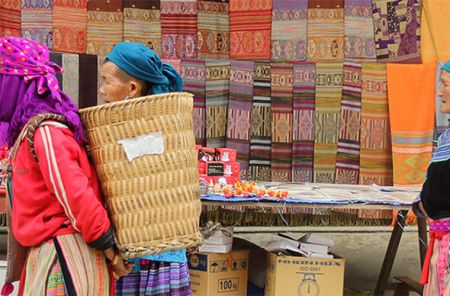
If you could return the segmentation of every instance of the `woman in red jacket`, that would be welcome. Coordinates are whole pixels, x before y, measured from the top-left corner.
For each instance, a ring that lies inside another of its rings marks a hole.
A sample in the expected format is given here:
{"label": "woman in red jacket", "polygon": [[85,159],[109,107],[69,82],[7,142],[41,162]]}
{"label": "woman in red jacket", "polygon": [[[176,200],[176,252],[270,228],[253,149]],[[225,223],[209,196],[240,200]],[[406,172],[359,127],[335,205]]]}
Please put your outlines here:
{"label": "woman in red jacket", "polygon": [[[84,131],[77,112],[77,108],[67,95],[60,90],[55,74],[63,69],[49,61],[49,49],[35,41],[12,37],[2,37],[0,43],[0,145],[5,144],[12,148],[17,143],[12,150],[12,231],[15,238],[22,246],[29,247],[27,259],[21,277],[19,293],[26,295],[111,295],[114,291],[108,260],[115,277],[126,275],[132,269],[115,250],[112,227],[102,201],[95,173],[83,148]],[[22,140],[21,132],[32,117],[45,113],[62,115],[66,122],[44,121],[35,131],[31,141]]]}

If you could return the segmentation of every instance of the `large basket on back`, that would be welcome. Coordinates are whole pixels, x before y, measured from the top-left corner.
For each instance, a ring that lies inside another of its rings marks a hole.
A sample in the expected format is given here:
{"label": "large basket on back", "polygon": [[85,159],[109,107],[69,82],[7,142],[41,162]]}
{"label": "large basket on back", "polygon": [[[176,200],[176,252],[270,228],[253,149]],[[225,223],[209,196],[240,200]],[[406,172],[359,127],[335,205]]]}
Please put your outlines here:
{"label": "large basket on back", "polygon": [[[116,240],[120,251],[128,258],[194,247],[200,244],[202,239],[199,230],[199,218],[201,210],[196,152],[192,118],[193,104],[192,94],[187,93],[168,93],[168,94],[156,95],[93,107],[80,110],[82,120],[86,127],[89,147],[106,201],[108,210],[115,230]],[[122,144],[117,143],[125,139],[131,140],[158,133],[162,133],[164,153],[160,154],[148,154],[129,160]]]}

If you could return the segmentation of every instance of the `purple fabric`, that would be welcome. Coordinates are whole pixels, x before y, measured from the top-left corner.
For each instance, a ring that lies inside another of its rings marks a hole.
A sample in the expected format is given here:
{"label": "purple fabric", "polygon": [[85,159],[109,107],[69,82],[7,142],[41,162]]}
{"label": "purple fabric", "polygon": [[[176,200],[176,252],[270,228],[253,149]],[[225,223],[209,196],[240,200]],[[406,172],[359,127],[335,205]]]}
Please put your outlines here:
{"label": "purple fabric", "polygon": [[286,9],[292,10],[307,9],[308,5],[307,6],[307,1],[291,0],[273,0],[273,10],[277,10]]}

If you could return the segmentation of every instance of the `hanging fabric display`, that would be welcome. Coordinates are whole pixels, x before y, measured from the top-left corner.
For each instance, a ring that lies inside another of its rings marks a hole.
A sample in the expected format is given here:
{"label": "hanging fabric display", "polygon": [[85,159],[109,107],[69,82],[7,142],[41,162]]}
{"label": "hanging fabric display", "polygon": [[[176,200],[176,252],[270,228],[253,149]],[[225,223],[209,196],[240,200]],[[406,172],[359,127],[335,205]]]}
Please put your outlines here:
{"label": "hanging fabric display", "polygon": [[306,60],[306,39],[307,17],[307,0],[273,0],[272,27],[272,48],[271,52],[272,60],[277,61],[297,61]]}
{"label": "hanging fabric display", "polygon": [[0,4],[0,36],[21,36],[21,0],[3,0]]}
{"label": "hanging fabric display", "polygon": [[420,47],[421,60],[423,64],[436,63],[439,61],[445,62],[450,59],[450,32],[448,29],[448,17],[450,14],[450,6],[447,0],[422,0],[421,28]]}
{"label": "hanging fabric display", "polygon": [[316,63],[316,98],[315,121],[314,165],[314,177],[313,181],[317,183],[335,183],[335,178],[336,157],[338,138],[338,131],[342,93],[343,63]]}
{"label": "hanging fabric display", "polygon": [[271,163],[272,174],[271,181],[282,182],[292,182],[292,150],[293,120],[293,65],[290,63],[271,63],[271,77],[272,97],[271,101],[272,123],[272,158]]}
{"label": "hanging fabric display", "polygon": [[148,0],[144,1],[134,0],[124,0],[124,10],[123,37],[124,41],[139,42],[144,44],[151,48],[159,55],[161,55],[161,32],[160,9],[160,0]]}
{"label": "hanging fabric display", "polygon": [[315,97],[316,75],[316,67],[314,63],[308,62],[296,62],[293,67],[294,70],[293,99],[293,182],[313,182],[313,169],[314,147],[315,125],[314,127],[315,113]]}
{"label": "hanging fabric display", "polygon": [[197,2],[198,4],[198,30],[197,34],[198,40],[198,58],[229,58],[229,0],[205,1],[201,0]]}
{"label": "hanging fabric display", "polygon": [[251,117],[251,132],[249,169],[250,179],[257,181],[271,181],[271,77],[270,62],[258,61],[255,64],[255,73],[253,89],[253,105]]}
{"label": "hanging fabric display", "polygon": [[161,22],[162,44],[162,58],[197,58],[197,2],[194,0],[161,0]]}
{"label": "hanging fabric display", "polygon": [[70,1],[62,0],[54,0],[53,7],[53,46],[51,50],[61,52],[84,53],[86,52],[86,45],[87,23],[86,19],[87,9],[87,0]]}
{"label": "hanging fabric display", "polygon": [[230,62],[227,60],[206,60],[205,64],[206,70],[206,80],[205,84],[206,96],[206,143],[207,147],[213,147],[217,148],[226,146],[226,130],[227,124],[229,87],[230,71]]}
{"label": "hanging fabric display", "polygon": [[362,72],[361,64],[348,62],[345,62],[343,68],[344,73],[343,80],[341,110],[339,125],[339,134],[336,163],[336,183],[341,184],[359,184],[359,178],[360,128],[361,116],[360,118],[361,104]]}
{"label": "hanging fabric display", "polygon": [[40,43],[44,44],[50,49],[52,49],[52,28],[53,24],[52,17],[52,12],[53,0],[37,0],[33,1],[21,1],[21,20],[22,24],[21,29],[22,37],[34,40]]}

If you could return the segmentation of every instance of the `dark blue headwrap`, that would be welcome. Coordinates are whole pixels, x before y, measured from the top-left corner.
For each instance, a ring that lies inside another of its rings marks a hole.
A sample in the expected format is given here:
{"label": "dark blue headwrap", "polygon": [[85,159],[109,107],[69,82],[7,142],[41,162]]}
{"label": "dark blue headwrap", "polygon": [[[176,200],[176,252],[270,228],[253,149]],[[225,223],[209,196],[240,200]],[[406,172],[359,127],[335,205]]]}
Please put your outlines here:
{"label": "dark blue headwrap", "polygon": [[134,77],[150,83],[151,87],[148,94],[159,94],[163,93],[181,91],[183,87],[183,81],[179,73],[169,64],[163,63],[155,52],[146,46],[140,43],[128,42],[121,42],[114,46],[111,52],[107,55],[106,59],[110,61],[127,73]]}

